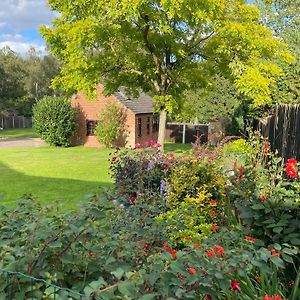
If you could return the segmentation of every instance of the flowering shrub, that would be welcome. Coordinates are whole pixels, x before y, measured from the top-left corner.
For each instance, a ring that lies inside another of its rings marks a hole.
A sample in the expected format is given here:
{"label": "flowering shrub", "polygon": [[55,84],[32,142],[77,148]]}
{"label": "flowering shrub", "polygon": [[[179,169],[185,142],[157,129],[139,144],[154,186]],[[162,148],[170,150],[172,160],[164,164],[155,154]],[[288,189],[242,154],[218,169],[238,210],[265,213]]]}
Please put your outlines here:
{"label": "flowering shrub", "polygon": [[125,205],[133,204],[134,200],[138,195],[142,195],[149,192],[158,194],[162,194],[166,191],[164,190],[165,182],[165,178],[168,177],[173,166],[176,163],[173,155],[171,154],[166,155],[159,150],[160,145],[152,141],[148,143],[149,147],[141,149],[138,143],[134,149],[128,149],[120,150],[118,147],[112,155],[110,168],[111,174],[115,182],[115,186],[117,195],[122,198]]}
{"label": "flowering shrub", "polygon": [[170,237],[178,243],[186,243],[190,239],[197,242],[217,231],[218,226],[225,222],[224,217],[224,209],[225,201],[224,188],[225,180],[220,174],[215,166],[204,161],[200,162],[196,160],[183,160],[176,165],[171,171],[167,186],[168,193],[166,200],[169,205],[169,209],[166,213],[162,214],[158,217],[158,221],[162,222],[166,225]]}

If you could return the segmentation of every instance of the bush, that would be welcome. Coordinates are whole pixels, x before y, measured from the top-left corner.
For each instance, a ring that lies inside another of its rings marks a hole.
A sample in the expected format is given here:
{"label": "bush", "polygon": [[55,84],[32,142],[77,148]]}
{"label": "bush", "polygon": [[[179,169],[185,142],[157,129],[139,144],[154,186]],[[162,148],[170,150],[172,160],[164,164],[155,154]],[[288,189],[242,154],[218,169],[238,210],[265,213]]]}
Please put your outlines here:
{"label": "bush", "polygon": [[70,100],[62,97],[53,97],[47,96],[38,102],[33,108],[33,115],[34,125],[36,132],[40,135],[42,139],[46,141],[49,145],[66,147],[70,145],[70,139],[75,129],[75,114],[74,110],[71,106]]}
{"label": "bush", "polygon": [[123,110],[116,104],[112,102],[108,102],[100,113],[99,116],[99,122],[95,129],[95,133],[99,142],[107,147],[120,146],[124,146],[126,141],[125,122],[126,116]]}

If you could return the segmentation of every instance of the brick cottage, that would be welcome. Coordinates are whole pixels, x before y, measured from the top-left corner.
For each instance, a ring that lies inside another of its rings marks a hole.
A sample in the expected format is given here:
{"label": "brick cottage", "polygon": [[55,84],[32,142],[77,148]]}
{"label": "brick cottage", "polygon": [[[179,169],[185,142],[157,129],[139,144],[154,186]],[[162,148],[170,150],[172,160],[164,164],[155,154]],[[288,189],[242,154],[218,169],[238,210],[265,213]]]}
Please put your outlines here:
{"label": "brick cottage", "polygon": [[82,92],[75,95],[71,98],[71,103],[77,112],[76,129],[72,141],[72,145],[83,145],[89,147],[102,147],[94,134],[94,130],[99,120],[99,113],[107,105],[105,104],[113,103],[117,104],[124,113],[124,127],[126,130],[126,135],[120,146],[134,147],[138,142],[142,145],[147,141],[154,140],[156,141],[158,136],[159,120],[158,115],[153,113],[153,101],[151,97],[145,94],[140,94],[139,98],[131,98],[126,96],[124,90],[122,89],[107,97],[103,95],[103,85],[97,85],[97,97],[96,101],[88,101]]}

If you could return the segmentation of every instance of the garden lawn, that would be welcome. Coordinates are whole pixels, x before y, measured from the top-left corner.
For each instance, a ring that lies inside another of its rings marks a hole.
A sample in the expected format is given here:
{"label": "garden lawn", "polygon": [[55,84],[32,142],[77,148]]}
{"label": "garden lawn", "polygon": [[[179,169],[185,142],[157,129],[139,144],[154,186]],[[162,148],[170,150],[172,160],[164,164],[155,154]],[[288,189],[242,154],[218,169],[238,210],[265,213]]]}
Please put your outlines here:
{"label": "garden lawn", "polygon": [[20,129],[5,129],[0,131],[0,138],[25,138],[29,137],[35,138],[39,137],[37,133],[35,132],[33,128],[22,128]]}
{"label": "garden lawn", "polygon": [[110,150],[102,149],[93,149],[81,147],[63,148],[45,147],[47,148],[29,148],[7,149],[0,149],[0,204],[13,205],[15,200],[21,197],[25,194],[31,194],[42,203],[48,204],[57,200],[67,209],[74,209],[78,208],[78,202],[85,200],[86,195],[102,192],[103,188],[108,188],[112,182],[108,172],[109,161],[108,163]]}

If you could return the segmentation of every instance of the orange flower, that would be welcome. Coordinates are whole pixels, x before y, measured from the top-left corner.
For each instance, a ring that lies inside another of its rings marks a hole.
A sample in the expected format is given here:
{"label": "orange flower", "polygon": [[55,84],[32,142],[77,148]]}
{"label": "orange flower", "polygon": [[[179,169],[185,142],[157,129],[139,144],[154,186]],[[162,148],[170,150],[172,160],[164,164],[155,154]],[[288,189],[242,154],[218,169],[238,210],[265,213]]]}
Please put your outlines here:
{"label": "orange flower", "polygon": [[192,267],[188,269],[189,274],[194,275],[195,275],[196,271],[196,269]]}
{"label": "orange flower", "polygon": [[186,241],[191,241],[191,237],[187,236],[185,236],[184,239]]}
{"label": "orange flower", "polygon": [[199,244],[197,243],[192,245],[196,248],[200,248],[203,247]]}
{"label": "orange flower", "polygon": [[265,154],[267,154],[269,149],[269,147],[268,143],[265,143],[263,149]]}
{"label": "orange flower", "polygon": [[217,205],[217,200],[211,199],[210,201],[210,205],[215,206]]}
{"label": "orange flower", "polygon": [[257,198],[261,201],[263,201],[267,200],[267,197],[263,194],[262,194]]}
{"label": "orange flower", "polygon": [[245,240],[250,242],[254,244],[256,243],[256,238],[250,236],[246,236],[245,239]]}
{"label": "orange flower", "polygon": [[214,233],[218,231],[217,230],[218,228],[216,223],[213,223],[212,226],[212,230]]}
{"label": "orange flower", "polygon": [[211,210],[210,213],[212,217],[217,217],[218,215],[218,214],[215,210]]}

